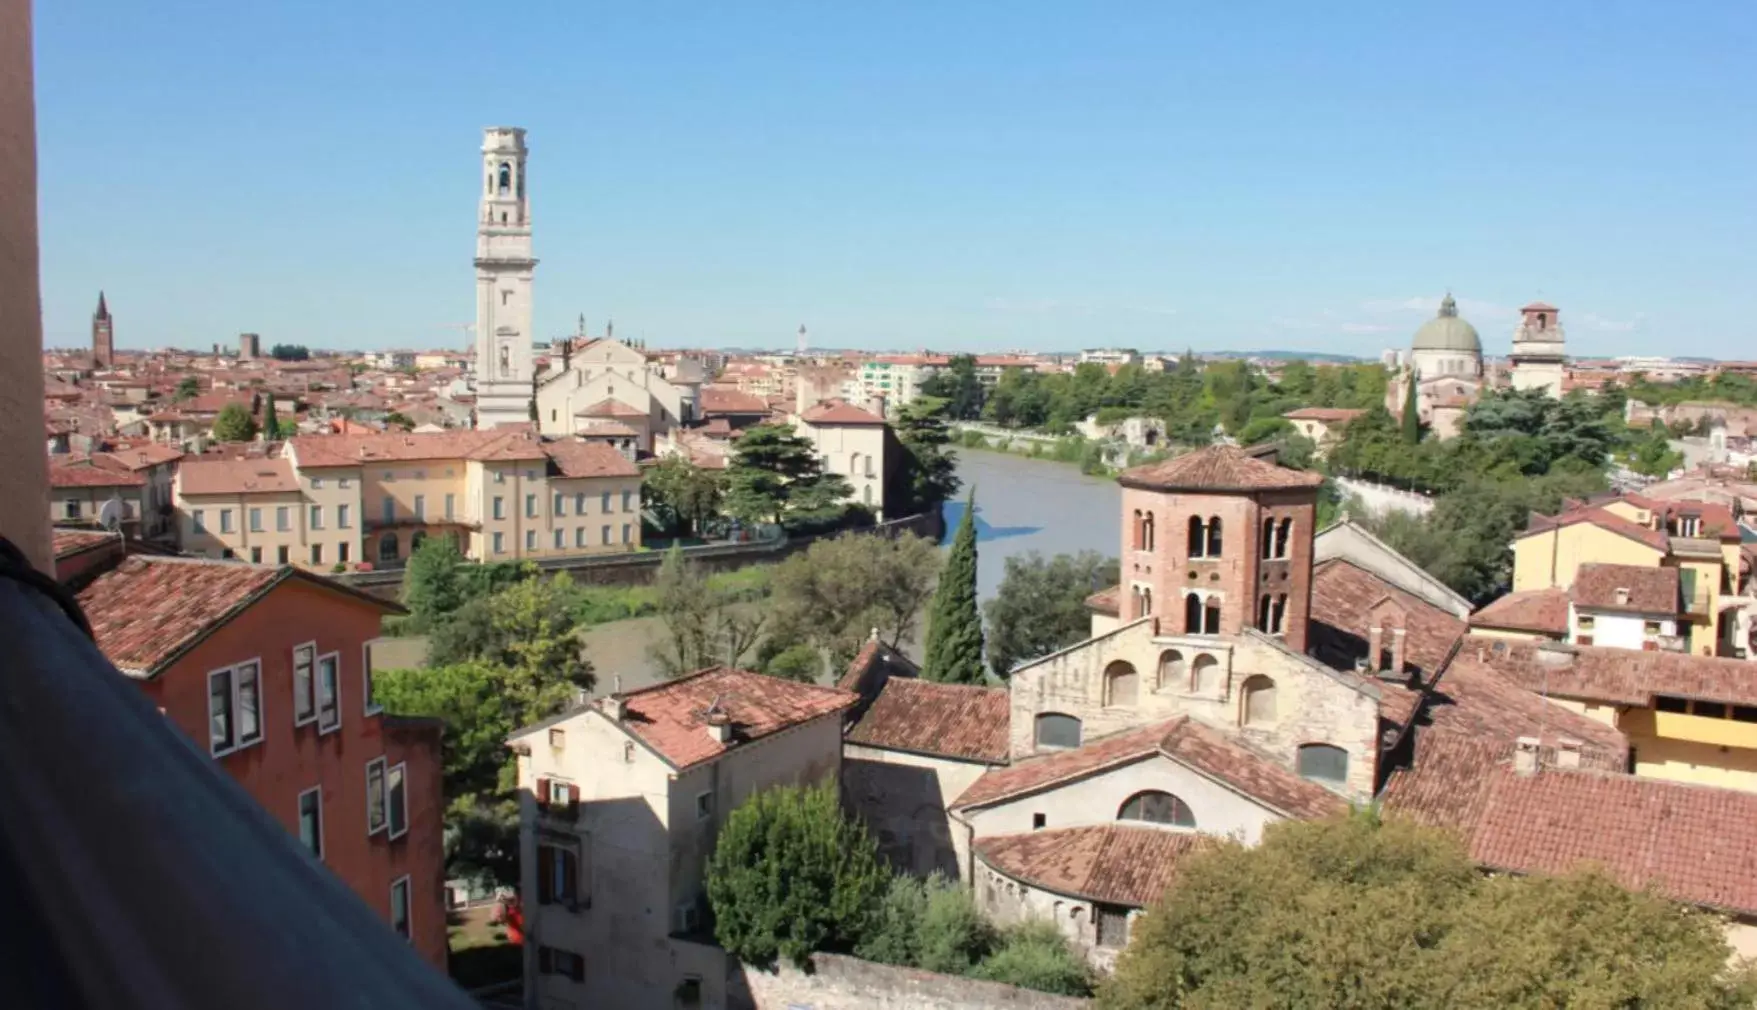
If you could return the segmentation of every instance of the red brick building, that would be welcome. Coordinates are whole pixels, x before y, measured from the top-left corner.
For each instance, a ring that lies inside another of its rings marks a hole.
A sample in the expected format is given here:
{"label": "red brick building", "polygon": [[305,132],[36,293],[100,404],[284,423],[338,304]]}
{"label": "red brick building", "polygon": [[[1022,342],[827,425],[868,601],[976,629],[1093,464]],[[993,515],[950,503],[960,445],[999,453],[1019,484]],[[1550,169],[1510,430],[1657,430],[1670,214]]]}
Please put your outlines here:
{"label": "red brick building", "polygon": [[135,679],[163,713],[214,759],[434,966],[446,968],[447,936],[443,898],[442,798],[439,723],[385,715],[372,704],[367,651],[390,604],[296,569],[204,560],[135,556],[97,578],[78,594],[99,646],[125,677]]}

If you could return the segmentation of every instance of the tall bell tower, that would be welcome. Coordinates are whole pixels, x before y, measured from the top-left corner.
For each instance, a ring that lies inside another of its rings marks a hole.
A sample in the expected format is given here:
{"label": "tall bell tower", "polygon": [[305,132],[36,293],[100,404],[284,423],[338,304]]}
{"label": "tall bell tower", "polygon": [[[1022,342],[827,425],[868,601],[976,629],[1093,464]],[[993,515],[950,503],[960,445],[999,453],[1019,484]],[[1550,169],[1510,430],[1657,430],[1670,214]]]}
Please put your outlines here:
{"label": "tall bell tower", "polygon": [[477,427],[484,428],[529,421],[533,384],[532,296],[535,265],[527,189],[525,129],[512,127],[487,127],[482,148],[482,189],[475,259],[477,282],[476,353]]}

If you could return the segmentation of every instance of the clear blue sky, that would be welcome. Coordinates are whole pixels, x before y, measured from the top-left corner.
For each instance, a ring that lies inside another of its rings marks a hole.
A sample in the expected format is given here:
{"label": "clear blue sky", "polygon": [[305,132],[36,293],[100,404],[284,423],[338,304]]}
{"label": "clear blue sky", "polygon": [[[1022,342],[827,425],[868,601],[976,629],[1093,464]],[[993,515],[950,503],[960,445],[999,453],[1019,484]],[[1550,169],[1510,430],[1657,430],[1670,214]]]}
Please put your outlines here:
{"label": "clear blue sky", "polygon": [[123,346],[230,344],[239,330],[321,347],[461,346],[474,310],[472,250],[481,127],[502,124],[529,128],[540,338],[571,331],[577,314],[653,344],[787,345],[802,321],[820,346],[1067,349],[1114,344],[1173,349],[1294,348],[1368,354],[1407,339],[1449,286],[1493,354],[1506,352],[1514,306],[1540,297],[1560,306],[1576,354],[1688,353],[1757,359],[1757,3],[1621,2],[1329,3],[920,2],[536,3],[41,0],[36,4],[45,329],[51,345],[83,343],[98,288],[108,291]]}

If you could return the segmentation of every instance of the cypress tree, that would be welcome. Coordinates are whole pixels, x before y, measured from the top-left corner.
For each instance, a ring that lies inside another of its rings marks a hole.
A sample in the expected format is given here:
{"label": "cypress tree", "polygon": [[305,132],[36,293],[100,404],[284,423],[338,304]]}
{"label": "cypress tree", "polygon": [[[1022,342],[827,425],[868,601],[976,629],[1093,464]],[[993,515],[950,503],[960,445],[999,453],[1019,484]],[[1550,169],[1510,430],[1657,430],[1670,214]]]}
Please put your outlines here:
{"label": "cypress tree", "polygon": [[972,488],[932,600],[922,677],[934,681],[977,684],[983,682],[983,630],[977,603],[977,550],[974,523],[974,492]]}
{"label": "cypress tree", "polygon": [[1417,375],[1411,367],[1406,383],[1406,392],[1401,421],[1401,436],[1404,443],[1414,445],[1420,441],[1420,422],[1417,401]]}
{"label": "cypress tree", "polygon": [[266,440],[278,439],[280,431],[277,416],[274,397],[271,392],[264,401],[262,431]]}

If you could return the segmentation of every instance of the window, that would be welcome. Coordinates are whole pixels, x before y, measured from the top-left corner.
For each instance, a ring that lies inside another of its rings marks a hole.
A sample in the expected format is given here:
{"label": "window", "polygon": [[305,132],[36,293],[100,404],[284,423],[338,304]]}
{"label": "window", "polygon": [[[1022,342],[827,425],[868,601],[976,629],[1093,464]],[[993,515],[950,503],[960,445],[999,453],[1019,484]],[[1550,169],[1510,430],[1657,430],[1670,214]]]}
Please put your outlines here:
{"label": "window", "polygon": [[373,835],[386,829],[387,823],[385,804],[385,792],[386,760],[381,757],[368,762],[366,766],[367,792],[368,834]]}
{"label": "window", "polygon": [[1188,519],[1187,548],[1187,553],[1190,558],[1200,558],[1205,555],[1206,545],[1206,539],[1205,524],[1200,517],[1193,516]]}
{"label": "window", "polygon": [[339,727],[340,715],[338,702],[339,654],[332,653],[318,658],[316,683],[317,695],[317,716],[320,732],[327,732]]}
{"label": "window", "polygon": [[252,547],[250,551],[251,564],[262,564],[262,547]]}
{"label": "window", "polygon": [[351,488],[351,478],[343,477],[338,479],[338,487],[344,489]]}
{"label": "window", "polygon": [[1105,694],[1106,704],[1112,706],[1133,706],[1137,704],[1139,688],[1139,677],[1134,667],[1126,661],[1118,660],[1108,665],[1105,670]]}
{"label": "window", "polygon": [[611,493],[607,491],[602,493],[601,498],[601,511],[605,513],[609,513],[612,507],[611,500]]}
{"label": "window", "polygon": [[501,520],[505,518],[504,498],[501,496],[495,496],[492,501],[492,517],[497,520]]}
{"label": "window", "polygon": [[444,496],[444,510],[443,515],[446,520],[452,520],[455,516],[455,494],[449,493]]}
{"label": "window", "polygon": [[351,521],[350,516],[350,506],[347,504],[339,504],[337,507],[337,522],[338,528],[345,529],[350,528]]}
{"label": "window", "polygon": [[714,811],[714,797],[712,792],[703,792],[696,795],[696,816],[698,821],[705,820],[712,816]]}
{"label": "window", "polygon": [[312,477],[310,480],[310,487],[315,490],[323,488],[323,479],[320,477]]}
{"label": "window", "polygon": [[586,546],[587,532],[585,526],[575,527],[575,547],[582,548]]}
{"label": "window", "polygon": [[1688,701],[1681,697],[1663,696],[1656,696],[1655,703],[1656,710],[1660,712],[1677,713],[1688,713]]}
{"label": "window", "polygon": [[425,469],[416,469],[413,475],[415,480],[425,480]]}
{"label": "window", "polygon": [[231,509],[219,509],[220,523],[220,532],[223,534],[233,533],[234,527]]}
{"label": "window", "polygon": [[310,563],[313,565],[321,565],[323,562],[323,545],[320,543],[313,543],[310,548]]}
{"label": "window", "polygon": [[601,544],[608,545],[612,544],[611,528],[608,524],[601,527]]}
{"label": "window", "polygon": [[700,927],[700,918],[698,904],[695,900],[680,902],[676,909],[676,930],[681,933],[691,933]]}
{"label": "window", "polygon": [[1282,519],[1277,528],[1275,551],[1275,558],[1284,559],[1288,557],[1289,545],[1292,535],[1293,519],[1289,517]]}
{"label": "window", "polygon": [[261,741],[263,734],[261,719],[260,666],[255,660],[209,673],[210,750],[215,757]]}
{"label": "window", "polygon": [[382,710],[382,706],[375,700],[374,678],[373,674],[372,643],[368,642],[363,645],[362,652],[362,677],[364,704],[364,714],[368,716],[376,714]]}
{"label": "window", "polygon": [[525,472],[525,478],[532,481],[536,480],[538,476],[538,471],[534,469],[527,469]]}
{"label": "window", "polygon": [[1074,748],[1080,746],[1081,738],[1081,722],[1077,717],[1058,713],[1043,713],[1036,716],[1035,735],[1036,746],[1040,748]]}
{"label": "window", "polygon": [[396,516],[395,500],[389,496],[384,496],[381,501],[381,515],[384,522],[391,522],[395,520]]}
{"label": "window", "polygon": [[1658,635],[1661,631],[1661,623],[1657,621],[1646,621],[1644,625],[1644,633],[1650,635]]}
{"label": "window", "polygon": [[632,510],[633,492],[625,489],[622,493],[622,511],[627,512]]}
{"label": "window", "polygon": [[581,890],[579,876],[579,857],[573,849],[558,845],[539,845],[538,850],[538,895],[540,904],[560,904],[572,907],[578,902]]}
{"label": "window", "polygon": [[1757,707],[1749,706],[1734,706],[1732,710],[1731,717],[1734,721],[1738,721],[1750,723],[1757,723]]}
{"label": "window", "polygon": [[276,508],[276,527],[277,531],[285,532],[291,530],[290,515],[291,510],[289,506],[280,506]]}
{"label": "window", "polygon": [[[192,531],[198,534],[206,532],[204,510],[200,509],[196,509],[191,511],[191,517]],[[77,503],[69,503],[73,513],[70,517],[77,517]]]}
{"label": "window", "polygon": [[527,552],[536,550],[536,530],[525,530],[525,541],[524,545]]}
{"label": "window", "polygon": [[549,730],[548,737],[550,747],[557,750],[561,750],[565,749],[565,741],[566,737],[565,730],[558,728],[553,728]]}
{"label": "window", "polygon": [[1220,517],[1210,517],[1207,532],[1207,556],[1211,558],[1217,558],[1222,556],[1222,522]]}
{"label": "window", "polygon": [[1273,680],[1264,675],[1254,675],[1245,680],[1242,690],[1243,696],[1241,710],[1243,725],[1264,725],[1272,723],[1276,720],[1276,688]]}
{"label": "window", "polygon": [[527,493],[525,497],[525,517],[534,519],[537,515],[537,495],[533,493]]}
{"label": "window", "polygon": [[262,517],[262,510],[257,507],[251,507],[248,511],[248,527],[251,532],[263,532]]}
{"label": "window", "polygon": [[1727,717],[1727,706],[1723,703],[1696,700],[1692,706],[1692,714],[1699,717],[1722,719]]}
{"label": "window", "polygon": [[1218,696],[1224,689],[1224,680],[1219,662],[1211,655],[1204,653],[1196,657],[1192,666],[1191,686],[1194,691],[1207,696]]}
{"label": "window", "polygon": [[624,523],[621,528],[621,542],[626,545],[632,543],[631,535],[632,525]]}
{"label": "window", "polygon": [[1119,820],[1136,821],[1195,829],[1196,824],[1193,814],[1181,799],[1167,792],[1150,790],[1136,793],[1128,798],[1120,807],[1117,816]]}
{"label": "window", "polygon": [[1326,744],[1306,744],[1299,747],[1297,755],[1297,770],[1301,777],[1328,785],[1341,786],[1347,781],[1348,753],[1341,748]]}
{"label": "window", "polygon": [[1094,918],[1097,929],[1096,946],[1107,949],[1119,949],[1127,946],[1129,931],[1129,920],[1128,909],[1120,906],[1096,905]]}
{"label": "window", "polygon": [[297,727],[316,719],[314,687],[315,644],[297,646],[293,651],[294,723]]}
{"label": "window", "polygon": [[386,563],[398,561],[400,553],[400,548],[397,535],[393,529],[381,535],[378,542],[378,561]]}
{"label": "window", "polygon": [[586,514],[586,495],[583,491],[575,493],[574,510],[575,514],[582,516]]}
{"label": "window", "polygon": [[298,812],[299,834],[301,841],[314,856],[321,860],[323,855],[321,795],[321,787],[314,787],[299,794],[298,799]]}
{"label": "window", "polygon": [[1274,528],[1275,522],[1273,517],[1264,517],[1262,524],[1260,551],[1260,558],[1265,559],[1271,559],[1275,556],[1273,552],[1274,540]]}
{"label": "window", "polygon": [[1047,821],[1047,817],[1045,813],[1039,812],[1034,812],[1032,816],[1032,830],[1040,830],[1046,827]]}
{"label": "window", "polygon": [[1162,689],[1174,686],[1181,687],[1185,674],[1185,660],[1178,650],[1165,650],[1160,656],[1158,666],[1158,687]]}
{"label": "window", "polygon": [[1202,600],[1199,594],[1193,592],[1186,594],[1184,602],[1184,633],[1189,634],[1200,634],[1202,629],[1203,611]]}
{"label": "window", "polygon": [[323,515],[323,507],[320,505],[311,505],[309,508],[309,528],[315,530],[320,530],[324,528]]}
{"label": "window", "polygon": [[1580,614],[1577,618],[1577,626],[1581,629],[1585,630],[1594,628],[1595,624],[1595,620],[1592,615]]}
{"label": "window", "polygon": [[350,545],[348,541],[343,541],[338,544],[338,562],[345,563],[349,561],[350,549]]}
{"label": "window", "polygon": [[1203,633],[1211,635],[1220,634],[1220,603],[1217,597],[1209,597],[1205,603],[1204,610]]}
{"label": "window", "polygon": [[81,516],[82,503],[77,500],[69,499],[64,502],[64,517],[68,519],[79,519]]}
{"label": "window", "polygon": [[500,554],[505,552],[504,543],[504,534],[500,532],[494,532],[492,535],[492,548],[494,553]]}
{"label": "window", "polygon": [[284,565],[290,563],[290,547],[287,545],[280,545],[277,549],[277,563]]}
{"label": "window", "polygon": [[[547,946],[538,946],[538,974],[550,974],[564,976],[576,982],[583,982],[585,966],[583,957],[577,953]],[[696,1004],[683,1005],[699,1005],[699,995]],[[699,979],[696,990],[699,994]]]}
{"label": "window", "polygon": [[493,471],[493,483],[498,484],[504,484],[505,476],[504,472],[498,471]]}
{"label": "window", "polygon": [[418,520],[424,520],[425,516],[425,495],[418,494],[413,497],[413,506],[412,510],[414,518]]}
{"label": "window", "polygon": [[406,764],[400,763],[387,771],[386,779],[387,819],[389,830],[388,837],[394,841],[408,832],[408,819],[406,785]]}
{"label": "window", "polygon": [[393,931],[406,940],[411,940],[410,903],[410,877],[405,875],[392,883],[390,892],[391,924]]}
{"label": "window", "polygon": [[556,549],[561,549],[565,546],[564,541],[565,530],[558,528],[553,531],[553,547]]}
{"label": "window", "polygon": [[556,492],[553,496],[553,513],[557,516],[562,516],[566,514],[565,506],[566,504],[566,498],[564,494],[560,492]]}

